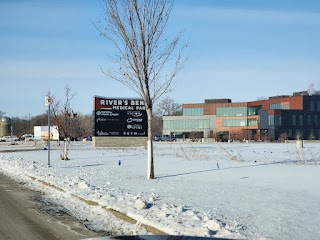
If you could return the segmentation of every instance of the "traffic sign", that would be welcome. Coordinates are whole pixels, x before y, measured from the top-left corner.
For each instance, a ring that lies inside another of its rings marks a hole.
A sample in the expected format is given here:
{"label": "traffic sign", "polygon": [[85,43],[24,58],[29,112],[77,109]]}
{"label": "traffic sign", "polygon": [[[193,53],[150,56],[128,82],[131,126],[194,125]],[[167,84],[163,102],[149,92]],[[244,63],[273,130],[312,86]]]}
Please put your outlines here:
{"label": "traffic sign", "polygon": [[46,98],[45,96],[45,105],[48,106],[52,105],[53,103],[53,99],[52,98],[47,96]]}

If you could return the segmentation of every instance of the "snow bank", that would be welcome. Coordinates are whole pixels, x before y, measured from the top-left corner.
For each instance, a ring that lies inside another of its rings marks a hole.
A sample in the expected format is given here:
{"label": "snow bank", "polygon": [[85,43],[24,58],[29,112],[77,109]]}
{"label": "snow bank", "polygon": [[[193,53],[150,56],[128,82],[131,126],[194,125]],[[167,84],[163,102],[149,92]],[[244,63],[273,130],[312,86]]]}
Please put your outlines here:
{"label": "snow bank", "polygon": [[[147,164],[147,151],[143,149],[95,149],[88,144],[72,144],[70,152],[70,161],[61,161],[59,156],[62,151],[52,146],[51,157],[51,167],[47,168],[47,151],[0,152],[0,171],[20,179],[30,182],[30,186],[50,192],[52,198],[80,219],[88,221],[91,227],[101,230],[118,229],[114,234],[145,234],[145,230],[139,227],[140,223],[146,224],[172,235],[208,236],[242,239],[315,239],[320,238],[320,193],[318,184],[320,180],[319,170],[320,166],[319,162],[320,144],[305,144],[304,149],[296,149],[294,144],[239,143],[223,144],[159,143],[155,144],[155,180],[146,180]],[[111,216],[106,217],[104,208],[111,208],[123,213],[138,221],[137,226],[123,225],[123,221],[115,221]],[[63,189],[65,193],[49,190],[39,183],[32,182],[28,176],[43,180]],[[71,196],[74,195],[96,202],[99,206],[88,206]],[[112,228],[108,220],[112,218]],[[18,149],[22,146],[14,146]],[[5,148],[0,146],[0,150]]]}

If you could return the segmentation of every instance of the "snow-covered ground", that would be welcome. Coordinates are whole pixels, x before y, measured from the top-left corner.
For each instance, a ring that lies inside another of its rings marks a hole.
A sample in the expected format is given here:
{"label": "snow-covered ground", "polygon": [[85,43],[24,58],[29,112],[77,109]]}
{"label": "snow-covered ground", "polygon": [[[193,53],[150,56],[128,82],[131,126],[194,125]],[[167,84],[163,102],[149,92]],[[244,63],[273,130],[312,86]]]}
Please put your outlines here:
{"label": "snow-covered ground", "polygon": [[[207,236],[247,239],[320,239],[320,143],[305,143],[303,149],[297,149],[295,144],[263,143],[214,143],[210,144],[198,143],[154,143],[155,180],[146,180],[147,166],[147,150],[143,148],[118,149],[94,148],[88,142],[72,143],[69,155],[70,161],[61,161],[59,156],[63,151],[52,145],[51,156],[51,167],[47,167],[47,152],[42,145],[38,151],[3,151],[17,149],[29,149],[25,143],[10,147],[5,143],[0,144],[0,171],[26,183],[29,187],[47,192],[49,197],[79,219],[95,230],[109,231],[115,234],[147,234],[143,228],[117,220],[104,209],[111,208],[124,213],[140,222],[154,227],[169,234],[178,235]],[[36,178],[54,185],[65,190],[65,193],[53,189],[29,178]],[[80,201],[72,195],[99,203],[99,206],[91,206]],[[145,201],[147,207],[141,210]]]}

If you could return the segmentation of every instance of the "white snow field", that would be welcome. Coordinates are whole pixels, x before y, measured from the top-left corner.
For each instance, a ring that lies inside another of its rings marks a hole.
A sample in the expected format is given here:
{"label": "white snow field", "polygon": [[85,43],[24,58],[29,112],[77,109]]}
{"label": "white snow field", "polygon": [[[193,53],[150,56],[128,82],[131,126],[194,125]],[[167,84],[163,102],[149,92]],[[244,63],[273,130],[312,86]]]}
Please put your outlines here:
{"label": "white snow field", "polygon": [[[126,235],[147,234],[146,230],[140,227],[140,223],[152,226],[168,234],[178,235],[217,237],[235,239],[320,239],[320,143],[304,143],[304,148],[297,149],[295,143],[181,143],[154,143],[155,180],[147,180],[147,150],[143,148],[113,149],[109,148],[94,148],[87,142],[75,142],[70,146],[69,161],[60,161],[61,147],[53,145],[51,149],[51,167],[47,166],[48,151],[41,145],[37,151],[23,151],[33,149],[22,143],[12,146],[5,143],[0,144],[0,171],[22,182],[26,182],[28,187],[46,192],[49,198],[94,230],[111,232],[115,235]],[[139,224],[131,224],[118,220],[105,210],[105,208],[115,209],[137,220]],[[93,201],[100,205],[94,206],[81,202],[74,195]],[[33,178],[47,182],[66,191],[62,192],[32,179]]]}

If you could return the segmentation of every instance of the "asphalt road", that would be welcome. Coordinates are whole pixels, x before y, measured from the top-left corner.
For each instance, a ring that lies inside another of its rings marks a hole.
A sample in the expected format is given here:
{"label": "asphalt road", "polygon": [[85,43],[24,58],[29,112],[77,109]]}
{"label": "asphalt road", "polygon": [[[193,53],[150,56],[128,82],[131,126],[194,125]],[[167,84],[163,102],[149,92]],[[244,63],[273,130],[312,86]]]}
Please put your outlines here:
{"label": "asphalt road", "polygon": [[[46,211],[43,209],[49,209],[36,199],[41,199],[41,193],[31,191],[23,187],[23,185],[13,181],[0,173],[0,239],[38,240],[63,239],[83,239],[101,236],[101,234],[90,231],[82,224],[72,217],[65,213],[60,211],[57,212],[53,211],[49,215],[50,211]],[[53,205],[50,209],[54,209]]]}

